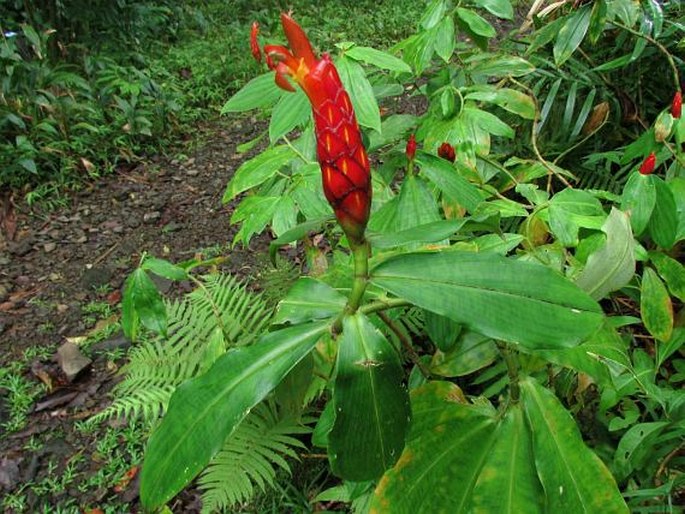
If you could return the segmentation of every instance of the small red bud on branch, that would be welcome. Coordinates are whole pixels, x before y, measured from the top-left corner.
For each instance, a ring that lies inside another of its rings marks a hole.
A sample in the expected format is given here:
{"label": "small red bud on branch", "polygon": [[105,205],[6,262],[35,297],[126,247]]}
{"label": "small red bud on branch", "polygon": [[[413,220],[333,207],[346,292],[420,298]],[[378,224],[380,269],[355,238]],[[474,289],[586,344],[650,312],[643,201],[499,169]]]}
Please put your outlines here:
{"label": "small red bud on branch", "polygon": [[651,152],[647,158],[643,162],[639,169],[639,173],[643,175],[650,175],[654,170],[656,162],[656,158],[654,152]]}

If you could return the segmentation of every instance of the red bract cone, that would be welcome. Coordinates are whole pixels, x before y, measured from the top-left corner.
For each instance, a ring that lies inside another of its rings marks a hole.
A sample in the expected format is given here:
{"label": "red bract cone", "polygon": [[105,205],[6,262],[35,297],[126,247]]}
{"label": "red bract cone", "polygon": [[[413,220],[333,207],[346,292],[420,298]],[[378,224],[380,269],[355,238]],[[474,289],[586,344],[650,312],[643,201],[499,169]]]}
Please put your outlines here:
{"label": "red bract cone", "polygon": [[651,174],[654,170],[656,162],[656,158],[654,152],[651,152],[647,158],[643,162],[639,169],[639,173],[643,175],[647,175]]}
{"label": "red bract cone", "polygon": [[444,141],[438,149],[438,156],[451,162],[454,162],[456,159],[456,154],[453,146]]}
{"label": "red bract cone", "polygon": [[673,97],[671,109],[671,113],[674,118],[680,118],[682,111],[682,95],[680,91],[677,91]]}
{"label": "red bract cone", "polygon": [[407,157],[410,161],[414,159],[415,157],[416,152],[417,148],[417,144],[416,139],[414,133],[413,135],[412,133],[407,142],[405,151]]}
{"label": "red bract cone", "polygon": [[284,13],[280,17],[290,48],[278,45],[266,45],[264,49],[268,66],[276,72],[275,81],[278,86],[288,91],[295,91],[286,76],[291,77],[306,93],[312,106],[317,142],[317,153],[322,172],[324,194],[335,211],[336,218],[351,242],[361,244],[369,215],[371,199],[370,166],[359,128],[350,99],[329,56],[325,54],[317,58],[304,31],[289,15]]}

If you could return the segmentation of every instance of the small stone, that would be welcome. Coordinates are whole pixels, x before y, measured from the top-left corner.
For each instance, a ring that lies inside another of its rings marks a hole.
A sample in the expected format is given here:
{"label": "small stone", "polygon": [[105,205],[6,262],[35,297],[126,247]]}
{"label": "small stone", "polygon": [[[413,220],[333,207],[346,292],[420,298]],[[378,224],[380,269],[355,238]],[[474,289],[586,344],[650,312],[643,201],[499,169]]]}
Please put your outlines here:
{"label": "small stone", "polygon": [[50,253],[55,250],[57,245],[54,242],[44,243],[44,250],[46,253]]}
{"label": "small stone", "polygon": [[10,291],[9,287],[7,285],[3,284],[0,283],[0,302],[4,301],[8,296]]}
{"label": "small stone", "polygon": [[143,221],[147,223],[151,223],[157,220],[161,217],[161,213],[158,211],[152,211],[154,212],[145,213],[143,219]]}
{"label": "small stone", "polygon": [[199,169],[195,168],[191,168],[186,170],[186,174],[189,176],[196,176],[200,173]]}
{"label": "small stone", "polygon": [[57,361],[69,382],[71,382],[83,371],[91,365],[92,361],[83,355],[78,347],[74,344],[66,341],[57,351]]}
{"label": "small stone", "polygon": [[92,345],[91,348],[92,351],[98,353],[103,353],[108,351],[112,351],[118,349],[126,350],[130,347],[131,343],[123,334],[123,332],[120,332],[107,339]]}
{"label": "small stone", "polygon": [[20,459],[13,459],[3,458],[0,461],[0,485],[3,489],[10,490],[14,489],[19,481],[19,467]]}

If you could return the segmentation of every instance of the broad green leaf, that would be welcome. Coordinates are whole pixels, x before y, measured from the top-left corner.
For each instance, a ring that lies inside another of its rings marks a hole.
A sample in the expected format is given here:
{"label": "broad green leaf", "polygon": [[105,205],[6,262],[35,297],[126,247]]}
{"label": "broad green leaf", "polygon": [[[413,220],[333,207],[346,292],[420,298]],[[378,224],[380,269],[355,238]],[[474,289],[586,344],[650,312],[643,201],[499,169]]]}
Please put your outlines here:
{"label": "broad green leaf", "polygon": [[403,56],[404,60],[413,66],[415,74],[419,75],[430,65],[434,51],[435,32],[431,31],[423,31],[408,38],[407,42],[403,47]]}
{"label": "broad green leaf", "polygon": [[346,303],[346,297],[341,294],[330,286],[311,277],[301,277],[288,292],[285,298],[279,302],[273,322],[275,324],[282,324],[286,323],[299,324],[306,321],[329,318],[342,312]]}
{"label": "broad green leaf", "polygon": [[457,232],[467,223],[468,219],[462,218],[453,220],[441,220],[417,226],[412,228],[397,232],[389,233],[376,233],[369,231],[366,236],[368,240],[374,248],[385,249],[393,248],[418,243],[437,243],[445,240]]}
{"label": "broad green leaf", "polygon": [[[600,229],[605,221],[605,214],[599,200],[586,191],[575,189],[565,189],[553,197],[550,203],[548,214],[550,228],[559,241],[566,246],[577,246],[579,242],[579,231],[580,227],[595,229]],[[542,211],[542,215],[547,214]]]}
{"label": "broad green leaf", "polygon": [[673,308],[671,300],[667,290],[662,281],[660,280],[655,271],[650,268],[646,267],[643,272],[640,303],[641,316],[645,326],[651,335],[661,341],[667,341],[671,336],[674,321],[673,314]]}
{"label": "broad green leaf", "polygon": [[337,60],[336,65],[345,88],[350,96],[358,122],[362,126],[368,127],[378,132],[381,132],[381,123],[379,107],[373,94],[373,89],[367,78],[363,68],[359,63],[352,59],[343,56]]}
{"label": "broad green leaf", "polygon": [[355,60],[364,62],[373,66],[395,72],[411,73],[411,67],[400,59],[386,52],[369,47],[359,46],[356,45],[345,51],[346,56]]}
{"label": "broad green leaf", "polygon": [[464,115],[469,117],[480,128],[495,136],[500,136],[510,138],[514,138],[515,134],[514,130],[497,116],[489,112],[469,106],[465,106],[463,110]]}
{"label": "broad green leaf", "polygon": [[527,424],[520,402],[509,406],[496,431],[495,440],[487,460],[480,473],[473,492],[473,506],[471,512],[475,514],[542,514],[546,512],[544,508],[544,493],[536,472],[535,462],[532,449],[532,431]]}
{"label": "broad green leaf", "polygon": [[376,488],[370,510],[370,514],[413,514],[427,512],[438,514],[469,512],[473,492],[483,466],[489,457],[497,434],[497,425],[493,417],[485,415],[478,408],[458,403],[463,394],[456,385],[447,382],[430,382],[412,393],[413,422],[407,445],[395,467],[386,472]]}
{"label": "broad green leaf", "polygon": [[310,232],[319,232],[325,224],[333,219],[332,215],[315,219],[304,222],[292,228],[270,243],[269,250],[271,260],[275,265],[275,259],[276,253],[280,247],[289,244],[305,237]]}
{"label": "broad green leaf", "polygon": [[389,211],[386,216],[381,216],[383,208],[373,215],[369,225],[369,229],[381,232],[400,232],[420,226],[441,220],[436,201],[421,177],[410,175],[403,181],[396,205],[386,203],[384,207],[388,206]]}
{"label": "broad green leaf", "polygon": [[464,99],[471,99],[495,104],[510,112],[517,114],[526,119],[534,119],[535,115],[535,105],[531,97],[517,90],[506,88],[500,88],[487,91],[478,91],[467,94]]}
{"label": "broad green leaf", "polygon": [[521,395],[525,413],[532,433],[535,463],[540,481],[545,491],[547,512],[571,512],[575,514],[627,514],[629,511],[610,472],[599,458],[585,445],[573,418],[554,395],[532,378],[527,378],[521,381]]}
{"label": "broad green leaf", "polygon": [[445,0],[433,0],[429,5],[419,22],[420,25],[425,29],[430,29],[437,25],[443,17],[447,8]]}
{"label": "broad green leaf", "polygon": [[589,39],[592,44],[596,44],[604,30],[606,25],[607,5],[606,0],[601,0],[594,2],[592,9],[591,18],[588,31]]}
{"label": "broad green leaf", "polygon": [[276,205],[270,224],[271,231],[277,236],[283,235],[296,226],[299,212],[296,203],[290,195],[282,195]]}
{"label": "broad green leaf", "polygon": [[583,6],[568,16],[566,21],[559,31],[553,48],[554,60],[557,66],[561,66],[565,62],[566,62],[580,45],[586,34],[589,27],[592,11],[590,6]]}
{"label": "broad green leaf", "polygon": [[[153,282],[143,268],[137,268],[127,279],[123,296],[130,298],[130,304],[126,302],[137,313],[129,319],[139,319],[142,324],[147,328],[155,332],[166,334],[167,322],[166,310],[160,294]],[[135,336],[135,327],[132,333]]]}
{"label": "broad green leaf", "polygon": [[125,281],[122,296],[122,304],[121,325],[125,336],[130,340],[134,342],[137,340],[140,318],[136,310],[131,292],[132,285],[134,281],[134,277],[132,273]]}
{"label": "broad green leaf", "polygon": [[441,316],[430,311],[424,310],[423,313],[426,333],[430,339],[436,346],[440,350],[444,352],[450,351],[454,346],[461,331],[461,326],[445,316]]}
{"label": "broad green leaf", "polygon": [[402,382],[403,372],[397,351],[392,346],[364,315],[358,313],[343,319],[343,331],[340,339],[333,398],[335,409],[335,421],[327,439],[332,472],[348,480],[359,481],[375,479],[396,462],[403,450],[411,416],[408,393]]}
{"label": "broad green leaf", "polygon": [[451,202],[457,203],[467,209],[470,213],[474,213],[483,198],[477,187],[472,184],[461,175],[449,161],[427,153],[422,151],[418,151],[416,157],[416,161],[421,170],[420,173],[437,186]]}
{"label": "broad green leaf", "polygon": [[489,365],[494,361],[498,354],[494,341],[489,337],[470,331],[461,334],[455,346],[450,350],[445,352],[439,351],[433,356],[430,369],[432,373],[440,376],[451,377],[464,376],[479,370]]}
{"label": "broad green leaf", "polygon": [[497,55],[486,53],[478,53],[473,57],[466,60],[467,65],[471,74],[478,75],[500,77],[505,77],[509,76],[516,77],[522,76],[534,72],[535,68],[531,63],[522,58],[508,55]]}
{"label": "broad green leaf", "polygon": [[615,468],[618,478],[622,479],[626,477],[641,464],[641,460],[654,451],[654,438],[658,436],[670,422],[664,421],[654,422],[640,423],[632,426],[622,437],[616,449],[614,460],[615,464]]}
{"label": "broad green leaf", "polygon": [[145,259],[141,267],[143,269],[154,273],[159,276],[175,281],[184,280],[188,278],[186,271],[182,268],[166,260],[150,257]]}
{"label": "broad green leaf", "polygon": [[646,228],[651,217],[656,203],[656,191],[654,182],[651,175],[643,175],[637,172],[632,172],[624,187],[621,200],[621,210],[629,214],[632,228],[636,237],[641,235]]}
{"label": "broad green leaf", "polygon": [[489,22],[473,11],[469,9],[458,7],[456,11],[457,16],[476,34],[488,38],[494,37],[496,35],[496,31]]}
{"label": "broad green leaf", "polygon": [[408,132],[416,126],[417,120],[417,116],[406,114],[390,115],[381,122],[382,130],[380,134],[376,132],[371,132],[369,138],[369,150],[372,151],[386,144],[395,142],[399,139],[405,137]]}
{"label": "broad green leaf", "polygon": [[675,242],[678,225],[678,218],[676,202],[672,192],[668,185],[659,177],[654,175],[650,175],[655,187],[656,195],[656,200],[653,212],[648,224],[648,231],[653,240],[660,246],[667,249],[671,248]]}
{"label": "broad green leaf", "polygon": [[512,260],[495,255],[452,251],[440,253],[407,254],[391,258],[374,268],[371,274],[372,283],[423,308],[448,317],[490,337],[520,344],[533,349],[568,347],[576,345],[598,328],[603,318],[600,307],[582,290],[550,269],[539,265]]}
{"label": "broad green leaf", "polygon": [[626,286],[634,276],[635,272],[634,241],[628,216],[614,207],[601,229],[606,235],[606,243],[599,249],[589,256],[585,267],[576,280],[576,284],[587,292],[596,300],[602,299],[611,292]]}
{"label": "broad green leaf", "polygon": [[270,72],[259,76],[250,81],[225,103],[221,110],[221,115],[231,112],[242,112],[261,107],[266,107],[274,104],[279,98],[283,94],[283,90],[279,89],[274,82],[274,73]]}
{"label": "broad green leaf", "polygon": [[510,0],[474,0],[474,4],[479,7],[484,8],[492,14],[500,18],[512,20],[514,14],[512,5]]}
{"label": "broad green leaf", "polygon": [[222,447],[224,442],[254,406],[279,384],[291,369],[310,352],[318,340],[328,329],[328,323],[320,322],[283,329],[263,336],[253,345],[232,350],[223,355],[205,374],[186,382],[175,390],[162,422],[149,439],[141,475],[141,500],[145,509],[154,510],[167,502],[193,479]]}
{"label": "broad green leaf", "polygon": [[[532,354],[545,360],[561,366],[568,367],[591,376],[597,383],[611,387],[613,386],[610,372],[620,373],[631,366],[627,351],[627,345],[614,328],[605,323],[601,328],[590,336],[587,341],[573,348],[557,350],[536,350]],[[606,318],[610,320],[615,318]]]}
{"label": "broad green leaf", "polygon": [[436,32],[434,46],[436,52],[445,62],[449,62],[456,46],[455,27],[453,17],[448,15],[442,19],[436,28]]}
{"label": "broad green leaf", "polygon": [[251,195],[243,199],[233,214],[230,220],[232,224],[241,223],[241,228],[235,236],[233,240],[234,245],[242,241],[245,245],[249,244],[251,237],[256,233],[260,233],[271,220],[281,200],[281,197],[271,196],[263,196]]}
{"label": "broad green leaf", "polygon": [[672,295],[675,296],[685,303],[685,266],[662,252],[650,252],[650,260],[655,265],[656,269],[663,279]]}
{"label": "broad green leaf", "polygon": [[312,353],[309,353],[288,373],[274,391],[274,397],[283,413],[282,415],[297,417],[301,416],[305,403],[306,395],[312,382],[314,367],[314,359]]}
{"label": "broad green leaf", "polygon": [[239,194],[262,183],[274,175],[283,166],[296,156],[293,151],[288,145],[280,145],[267,150],[246,162],[240,166],[231,180],[228,185],[222,199],[223,203],[229,202]]}
{"label": "broad green leaf", "polygon": [[286,94],[282,96],[276,105],[273,110],[269,127],[269,135],[271,143],[273,143],[283,136],[287,134],[296,127],[302,125],[307,122],[310,116],[311,108],[306,94],[299,88],[294,93]]}
{"label": "broad green leaf", "polygon": [[[679,177],[675,177],[667,183],[673,195],[676,205],[677,228],[676,231],[676,242],[685,239],[685,178]],[[680,125],[685,128],[685,118],[681,118]]]}

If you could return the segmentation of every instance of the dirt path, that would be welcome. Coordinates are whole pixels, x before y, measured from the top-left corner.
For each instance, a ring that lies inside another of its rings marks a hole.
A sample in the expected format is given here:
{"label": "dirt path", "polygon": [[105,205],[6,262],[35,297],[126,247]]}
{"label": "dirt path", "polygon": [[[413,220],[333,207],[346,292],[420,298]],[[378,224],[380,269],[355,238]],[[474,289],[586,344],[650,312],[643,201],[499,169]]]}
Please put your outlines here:
{"label": "dirt path", "polygon": [[[16,233],[13,241],[0,240],[0,366],[6,380],[12,372],[30,384],[48,384],[34,399],[25,424],[18,430],[6,431],[6,425],[12,418],[12,391],[0,386],[0,492],[23,497],[25,507],[4,508],[5,512],[40,512],[44,505],[71,505],[92,508],[114,503],[125,509],[112,512],[133,512],[138,488],[134,482],[115,489],[121,470],[112,470],[109,479],[80,491],[76,481],[54,485],[43,494],[36,494],[34,484],[44,484],[51,476],[63,478],[69,462],[75,462],[74,471],[84,479],[105,469],[109,450],[98,446],[107,432],[84,433],[74,430],[74,422],[88,417],[107,403],[107,393],[115,379],[117,365],[110,356],[93,354],[93,363],[71,384],[65,380],[55,359],[56,348],[115,320],[123,281],[138,262],[143,250],[172,261],[191,259],[198,251],[206,257],[221,254],[229,256],[227,267],[240,274],[248,274],[260,240],[253,241],[251,249],[229,247],[236,229],[228,224],[233,205],[222,206],[221,197],[232,173],[247,156],[236,153],[236,145],[255,137],[259,127],[254,120],[232,120],[206,126],[195,138],[207,142],[183,159],[162,159],[104,178],[71,196],[70,205],[40,218],[19,208],[16,214]],[[116,332],[98,345],[100,350],[111,351],[129,344]],[[122,428],[111,424],[101,430]],[[193,512],[188,499],[186,512]],[[115,436],[120,443],[124,435]]]}

